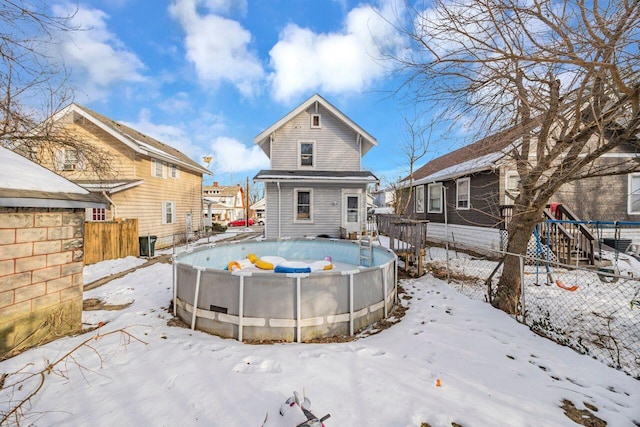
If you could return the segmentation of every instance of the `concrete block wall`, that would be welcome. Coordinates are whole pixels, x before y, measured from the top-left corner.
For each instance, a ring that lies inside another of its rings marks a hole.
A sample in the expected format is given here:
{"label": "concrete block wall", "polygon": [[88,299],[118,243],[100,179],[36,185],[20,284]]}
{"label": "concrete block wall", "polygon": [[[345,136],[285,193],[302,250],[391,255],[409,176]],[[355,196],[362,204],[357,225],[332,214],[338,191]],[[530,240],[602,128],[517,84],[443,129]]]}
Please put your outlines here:
{"label": "concrete block wall", "polygon": [[0,208],[0,360],[21,350],[80,330],[82,310],[84,209]]}

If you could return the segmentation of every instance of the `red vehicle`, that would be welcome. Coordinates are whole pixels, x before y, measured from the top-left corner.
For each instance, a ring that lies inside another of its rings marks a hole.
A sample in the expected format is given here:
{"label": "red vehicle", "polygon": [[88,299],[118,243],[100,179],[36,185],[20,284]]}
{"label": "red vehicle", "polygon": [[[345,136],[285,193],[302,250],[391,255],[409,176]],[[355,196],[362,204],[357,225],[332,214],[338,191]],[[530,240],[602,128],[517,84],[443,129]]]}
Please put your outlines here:
{"label": "red vehicle", "polygon": [[[232,221],[228,222],[227,226],[230,227],[246,227],[247,223],[245,219],[239,219]],[[253,219],[249,218],[248,222],[248,226],[251,226],[255,224],[255,222]]]}

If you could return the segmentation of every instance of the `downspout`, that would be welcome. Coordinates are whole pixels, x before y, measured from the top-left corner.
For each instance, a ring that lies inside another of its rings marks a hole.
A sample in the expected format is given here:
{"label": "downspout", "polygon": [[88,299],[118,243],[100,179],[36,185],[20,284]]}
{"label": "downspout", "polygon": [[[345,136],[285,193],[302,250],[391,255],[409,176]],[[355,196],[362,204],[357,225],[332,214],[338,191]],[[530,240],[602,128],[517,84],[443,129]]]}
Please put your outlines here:
{"label": "downspout", "polygon": [[277,184],[278,192],[278,239],[282,238],[281,237],[281,190],[280,183],[278,180]]}
{"label": "downspout", "polygon": [[113,207],[114,208],[114,212],[113,219],[117,218],[117,207],[115,203],[109,197],[105,191],[102,191],[102,195],[108,200]]}

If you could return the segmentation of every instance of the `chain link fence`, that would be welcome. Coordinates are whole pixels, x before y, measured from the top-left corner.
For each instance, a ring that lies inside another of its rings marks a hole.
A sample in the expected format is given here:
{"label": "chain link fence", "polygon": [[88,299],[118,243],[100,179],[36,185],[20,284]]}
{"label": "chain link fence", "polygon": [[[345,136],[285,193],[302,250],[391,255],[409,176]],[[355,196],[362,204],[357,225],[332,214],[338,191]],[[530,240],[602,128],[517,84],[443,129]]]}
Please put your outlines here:
{"label": "chain link fence", "polygon": [[[534,332],[599,360],[640,380],[640,262],[634,257],[621,253],[610,268],[589,268],[561,264],[532,256],[522,257],[520,276],[522,280],[522,292],[519,312],[516,319],[530,327]],[[458,291],[473,299],[489,302],[490,296],[495,294],[502,270],[501,261],[506,254],[482,249],[465,248],[465,252],[432,247],[426,251],[425,266],[431,274],[446,281]]]}

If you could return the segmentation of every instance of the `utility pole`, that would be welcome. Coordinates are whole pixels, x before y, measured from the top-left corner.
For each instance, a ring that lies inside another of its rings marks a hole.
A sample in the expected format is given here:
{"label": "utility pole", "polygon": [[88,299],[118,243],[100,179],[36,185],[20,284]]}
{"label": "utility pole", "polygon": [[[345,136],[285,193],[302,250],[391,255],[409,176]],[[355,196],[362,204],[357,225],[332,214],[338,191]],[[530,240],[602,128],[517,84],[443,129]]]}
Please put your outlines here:
{"label": "utility pole", "polygon": [[246,227],[250,226],[249,225],[249,179],[247,175],[246,180],[246,192],[245,196],[246,204],[246,216],[245,214],[246,222]]}

